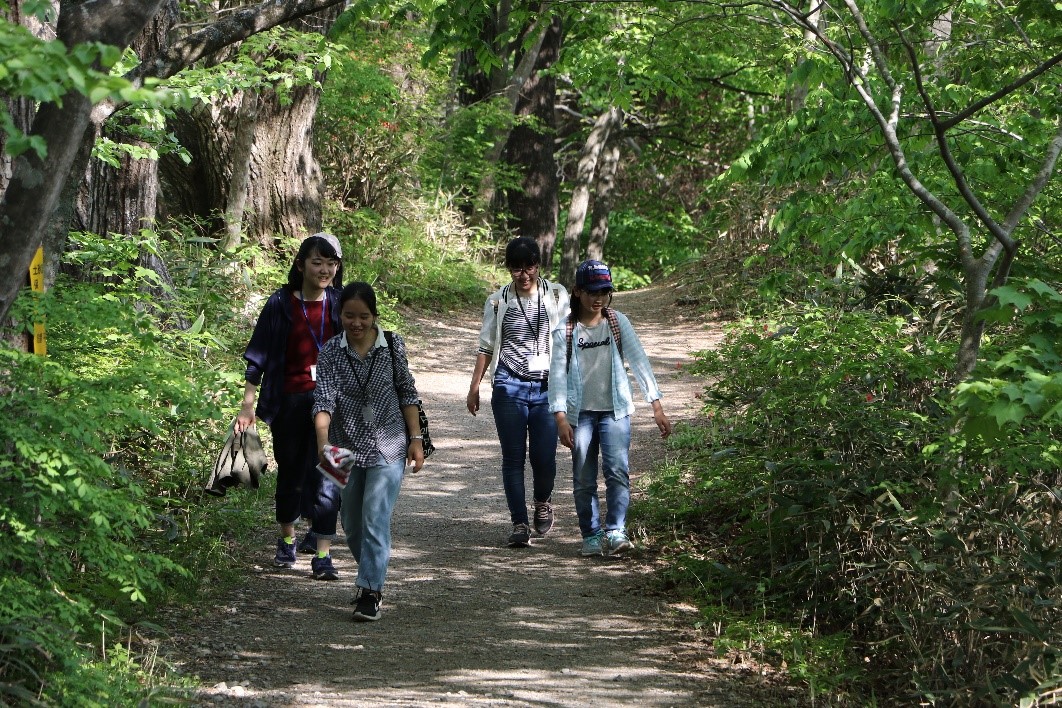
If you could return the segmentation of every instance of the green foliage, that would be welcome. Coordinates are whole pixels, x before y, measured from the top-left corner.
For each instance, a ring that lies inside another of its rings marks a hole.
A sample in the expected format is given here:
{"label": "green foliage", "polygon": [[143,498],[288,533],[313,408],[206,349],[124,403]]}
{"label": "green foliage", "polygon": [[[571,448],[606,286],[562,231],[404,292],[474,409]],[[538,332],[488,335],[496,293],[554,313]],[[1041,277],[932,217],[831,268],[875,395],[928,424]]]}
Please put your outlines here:
{"label": "green foliage", "polygon": [[[1059,427],[1012,431],[1006,449],[967,444],[954,437],[948,375],[955,345],[939,341],[900,318],[874,313],[806,307],[779,312],[773,319],[737,322],[718,351],[703,353],[694,369],[707,377],[704,426],[673,436],[678,458],[647,480],[648,502],[636,506],[632,515],[647,524],[670,560],[668,578],[701,598],[704,604],[793,628],[794,637],[809,630],[826,638],[843,632],[848,661],[830,661],[814,670],[818,686],[836,686],[862,700],[875,693],[906,702],[920,699],[958,704],[1012,702],[1054,691],[1061,678],[1055,661],[1062,635],[1053,617],[1062,606],[1057,530],[1049,520],[1059,512],[1057,464],[1039,455],[1039,444]],[[872,664],[867,676],[847,668]]]}
{"label": "green foliage", "polygon": [[1036,279],[1027,281],[1016,280],[991,292],[998,300],[997,307],[984,313],[988,319],[1014,322],[1018,329],[1016,336],[1007,339],[1015,345],[982,363],[971,379],[957,386],[956,404],[962,416],[966,434],[993,446],[1009,446],[1008,436],[1011,431],[1030,431],[1026,418],[1034,422],[1030,430],[1041,429],[1048,437],[1042,441],[1044,463],[1062,465],[1058,441],[1052,432],[1062,426],[1062,361],[1058,347],[1062,337],[1062,297],[1056,288]]}
{"label": "green foliage", "polygon": [[438,106],[445,100],[440,94],[447,86],[447,76],[440,66],[422,68],[418,61],[425,48],[422,33],[404,22],[383,28],[351,27],[334,35],[351,48],[339,53],[325,83],[315,123],[315,148],[320,158],[333,198],[349,208],[368,208],[389,215],[419,188],[421,154],[435,138]]}
{"label": "green foliage", "polygon": [[[150,88],[136,89],[127,81],[107,72],[121,60],[121,52],[116,48],[96,43],[79,45],[69,49],[57,40],[47,41],[37,38],[26,28],[0,17],[0,93],[10,98],[24,97],[40,103],[55,102],[61,103],[63,96],[72,91],[85,95],[94,103],[110,98],[118,100],[135,100],[147,106],[157,106],[169,98],[167,94]],[[42,160],[48,149],[40,137],[30,137],[16,128],[6,102],[0,106],[0,125],[7,137],[5,152],[16,156],[32,149]],[[26,12],[39,15],[45,9],[31,6]]]}
{"label": "green foliage", "polygon": [[329,70],[336,47],[326,41],[319,33],[301,32],[289,27],[276,27],[267,31],[254,34],[242,41],[234,56],[224,61],[206,66],[188,67],[166,81],[168,86],[178,90],[190,99],[209,103],[243,92],[273,90],[282,106],[290,102],[293,88],[304,86],[319,86],[319,73]]}
{"label": "green foliage", "polygon": [[[200,503],[201,489],[223,435],[225,409],[234,410],[241,379],[237,362],[227,351],[234,341],[246,342],[247,325],[232,297],[240,287],[221,285],[233,276],[226,258],[190,260],[172,271],[177,290],[163,293],[184,299],[159,303],[157,276],[138,265],[138,254],[147,249],[170,258],[155,234],[145,231],[139,239],[101,238],[91,234],[77,234],[65,267],[78,273],[82,283],[62,276],[45,297],[24,294],[12,312],[18,322],[46,321],[50,354],[46,358],[0,348],[0,414],[6,422],[0,431],[0,475],[4,479],[0,523],[10,540],[0,551],[0,691],[24,698],[27,691],[50,705],[129,705],[172,681],[139,640],[141,624],[162,603],[191,598],[208,582],[225,580],[232,535],[259,522],[244,500],[228,499],[208,507]],[[180,315],[201,323],[186,330],[159,325]],[[205,254],[202,244],[184,244],[186,255]],[[110,647],[127,630],[125,649]]]}
{"label": "green foliage", "polygon": [[411,202],[411,211],[404,220],[387,223],[369,210],[347,211],[332,209],[326,217],[328,228],[352,246],[344,249],[344,281],[362,280],[374,285],[383,308],[391,307],[391,303],[440,311],[482,301],[486,285],[486,268],[472,259],[462,233],[451,233],[437,227],[446,225],[438,217],[443,216],[423,207],[419,208]]}
{"label": "green foliage", "polygon": [[621,267],[635,272],[645,277],[647,282],[649,276],[670,275],[679,266],[699,256],[700,235],[686,214],[665,215],[653,219],[624,209],[610,215],[608,239],[606,243],[607,259],[611,268]]}
{"label": "green foliage", "polygon": [[494,180],[499,190],[520,190],[521,180],[514,167],[503,161],[492,163],[487,159],[487,154],[497,136],[506,133],[513,124],[514,118],[504,97],[497,97],[457,109],[447,118],[446,129],[438,135],[436,141],[426,146],[424,157],[424,180],[427,185],[461,205],[474,197],[473,191],[487,173],[493,173]]}

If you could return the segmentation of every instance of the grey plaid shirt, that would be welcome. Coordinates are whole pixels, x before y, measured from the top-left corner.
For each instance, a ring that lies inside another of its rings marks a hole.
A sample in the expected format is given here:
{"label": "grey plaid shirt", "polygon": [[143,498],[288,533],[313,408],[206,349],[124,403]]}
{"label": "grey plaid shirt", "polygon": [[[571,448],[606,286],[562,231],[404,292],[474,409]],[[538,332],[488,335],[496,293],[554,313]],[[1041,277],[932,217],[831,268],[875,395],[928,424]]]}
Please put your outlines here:
{"label": "grey plaid shirt", "polygon": [[[407,455],[408,435],[401,407],[419,403],[414,379],[409,371],[404,342],[398,334],[393,335],[395,357],[393,362],[383,331],[377,326],[377,340],[364,358],[347,345],[345,333],[341,333],[325,343],[318,356],[313,412],[325,411],[331,415],[329,443],[354,451],[354,464],[360,468],[383,462],[391,463]],[[365,418],[371,406],[371,419]]]}

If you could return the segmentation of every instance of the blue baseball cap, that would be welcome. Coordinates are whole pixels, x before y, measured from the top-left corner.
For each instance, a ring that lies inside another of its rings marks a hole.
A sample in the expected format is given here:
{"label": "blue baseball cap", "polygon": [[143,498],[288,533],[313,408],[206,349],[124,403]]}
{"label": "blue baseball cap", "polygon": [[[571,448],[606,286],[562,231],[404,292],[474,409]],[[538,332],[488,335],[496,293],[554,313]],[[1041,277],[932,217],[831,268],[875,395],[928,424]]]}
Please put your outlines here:
{"label": "blue baseball cap", "polygon": [[575,286],[587,292],[592,292],[614,289],[610,270],[606,264],[596,260],[586,260],[579,265],[576,271]]}

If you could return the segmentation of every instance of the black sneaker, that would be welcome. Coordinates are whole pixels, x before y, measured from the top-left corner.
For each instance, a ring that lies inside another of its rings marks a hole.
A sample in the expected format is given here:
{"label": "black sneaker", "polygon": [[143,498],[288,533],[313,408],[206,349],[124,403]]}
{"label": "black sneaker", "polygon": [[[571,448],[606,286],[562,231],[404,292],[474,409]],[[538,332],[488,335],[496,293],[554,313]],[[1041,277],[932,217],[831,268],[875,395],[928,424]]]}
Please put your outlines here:
{"label": "black sneaker", "polygon": [[276,555],[273,562],[276,567],[292,568],[296,562],[296,544],[293,542],[289,544],[285,542],[283,538],[278,538]]}
{"label": "black sneaker", "polygon": [[522,524],[515,524],[507,542],[508,547],[526,547],[530,546],[531,533],[528,524],[520,523]]}
{"label": "black sneaker", "polygon": [[356,606],[353,616],[354,621],[375,621],[381,618],[381,614],[380,610],[382,601],[381,593],[358,587],[359,592],[354,601]]}
{"label": "black sneaker", "polygon": [[297,549],[299,553],[303,553],[305,554],[317,552],[317,538],[315,533],[310,529],[299,543]]}
{"label": "black sneaker", "polygon": [[311,561],[312,577],[317,580],[338,580],[338,573],[333,564],[330,555],[322,557],[318,556],[314,556]]}
{"label": "black sneaker", "polygon": [[533,524],[535,533],[541,536],[546,535],[552,528],[554,524],[554,514],[552,505],[550,501],[535,501],[534,505]]}

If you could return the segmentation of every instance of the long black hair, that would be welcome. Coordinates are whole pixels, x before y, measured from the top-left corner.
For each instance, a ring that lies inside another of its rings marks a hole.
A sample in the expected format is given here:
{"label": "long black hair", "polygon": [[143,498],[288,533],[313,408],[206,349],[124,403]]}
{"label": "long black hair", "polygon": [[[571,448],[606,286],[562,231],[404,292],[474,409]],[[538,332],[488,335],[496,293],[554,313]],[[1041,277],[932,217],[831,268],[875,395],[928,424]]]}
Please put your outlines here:
{"label": "long black hair", "polygon": [[332,242],[320,234],[316,234],[303,240],[290,269],[288,274],[287,287],[294,291],[303,289],[303,271],[299,266],[305,267],[305,261],[312,256],[314,252],[323,257],[336,260],[339,264],[332,285],[336,288],[342,288],[343,265],[341,256]]}
{"label": "long black hair", "polygon": [[378,317],[377,302],[377,298],[374,290],[369,283],[361,281],[354,281],[345,286],[342,290],[340,297],[340,310],[347,301],[357,299],[363,301],[373,317]]}

